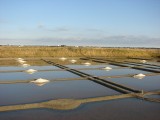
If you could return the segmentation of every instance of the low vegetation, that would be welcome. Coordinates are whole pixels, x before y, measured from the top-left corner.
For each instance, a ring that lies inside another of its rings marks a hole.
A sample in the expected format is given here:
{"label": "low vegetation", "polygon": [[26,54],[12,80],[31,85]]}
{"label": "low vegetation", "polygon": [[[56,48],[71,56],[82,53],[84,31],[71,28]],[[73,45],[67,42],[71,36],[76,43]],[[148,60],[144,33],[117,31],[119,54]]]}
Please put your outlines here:
{"label": "low vegetation", "polygon": [[26,57],[65,57],[77,57],[88,56],[92,57],[96,56],[97,57],[126,57],[124,58],[131,57],[140,57],[147,58],[156,57],[160,57],[160,49],[155,49],[129,48],[109,48],[83,47],[60,47],[42,46],[21,46],[23,47],[15,46],[0,46],[0,58],[7,58]]}

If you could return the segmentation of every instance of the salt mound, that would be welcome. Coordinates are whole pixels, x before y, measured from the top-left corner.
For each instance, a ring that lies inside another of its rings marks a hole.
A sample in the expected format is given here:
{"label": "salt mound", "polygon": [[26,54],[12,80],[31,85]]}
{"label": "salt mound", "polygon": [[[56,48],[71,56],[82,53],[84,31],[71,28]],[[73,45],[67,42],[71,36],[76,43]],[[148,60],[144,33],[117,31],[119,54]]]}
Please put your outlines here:
{"label": "salt mound", "polygon": [[113,68],[109,67],[104,67],[103,69],[107,70],[111,70]]}
{"label": "salt mound", "polygon": [[32,74],[38,71],[33,69],[29,69],[24,72],[26,72],[30,74]]}
{"label": "salt mound", "polygon": [[146,60],[141,60],[140,62],[144,63],[148,62]]}
{"label": "salt mound", "polygon": [[24,68],[30,66],[29,64],[22,64],[22,65]]}
{"label": "salt mound", "polygon": [[25,60],[22,58],[17,58],[17,60]]}
{"label": "salt mound", "polygon": [[42,86],[47,83],[50,82],[49,80],[40,78],[38,79],[37,79],[33,81],[30,81],[33,83],[37,85],[38,86]]}
{"label": "salt mound", "polygon": [[37,79],[33,81],[30,82],[37,83],[46,83],[51,82],[49,80],[40,78],[38,79]]}
{"label": "salt mound", "polygon": [[91,65],[91,63],[87,62],[86,63],[82,63],[87,66]]}
{"label": "salt mound", "polygon": [[78,61],[73,59],[69,61],[72,63],[74,63]]}
{"label": "salt mound", "polygon": [[18,62],[22,64],[27,62],[23,60],[18,60]]}
{"label": "salt mound", "polygon": [[145,75],[141,73],[139,74],[137,74],[132,77],[139,79],[143,79],[146,75]]}
{"label": "salt mound", "polygon": [[62,57],[60,58],[59,59],[63,61],[67,59],[68,58]]}

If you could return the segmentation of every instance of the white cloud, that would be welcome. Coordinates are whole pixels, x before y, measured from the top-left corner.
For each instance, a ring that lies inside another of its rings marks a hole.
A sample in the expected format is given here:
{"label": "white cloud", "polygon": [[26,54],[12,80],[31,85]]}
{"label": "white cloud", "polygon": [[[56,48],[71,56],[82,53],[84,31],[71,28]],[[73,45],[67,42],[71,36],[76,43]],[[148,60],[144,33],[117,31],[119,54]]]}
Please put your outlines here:
{"label": "white cloud", "polygon": [[59,28],[52,29],[48,29],[48,31],[59,32],[66,32],[70,30],[64,27],[57,27]]}
{"label": "white cloud", "polygon": [[42,24],[40,24],[36,27],[39,29],[44,29],[46,27]]}
{"label": "white cloud", "polygon": [[61,27],[51,28],[48,27],[43,24],[39,24],[37,27],[37,28],[45,31],[56,32],[65,32],[69,31],[69,29],[65,27]]}
{"label": "white cloud", "polygon": [[8,23],[8,21],[4,19],[0,18],[0,24],[4,24]]}
{"label": "white cloud", "polygon": [[[124,35],[114,35],[110,36],[106,35],[104,31],[100,29],[89,28],[87,29],[79,30],[69,29],[66,27],[58,27],[52,28],[54,27],[49,27],[43,24],[39,24],[36,28],[37,31],[28,29],[26,30],[21,30],[21,32],[17,33],[18,34],[13,33],[9,33],[9,35],[8,39],[0,39],[0,44],[25,44],[29,45],[27,44],[33,45],[31,44],[38,45],[55,45],[59,44],[76,45],[91,45],[98,46],[125,47],[156,47],[160,48],[159,46],[160,44],[160,38],[155,38],[144,36]],[[2,38],[6,38],[5,36],[7,36],[7,32],[5,35],[1,32],[0,37]],[[14,39],[14,36],[16,35],[17,39]],[[31,38],[29,39],[24,39],[26,38]]]}
{"label": "white cloud", "polygon": [[103,32],[103,30],[94,28],[89,28],[87,29],[86,30],[86,31],[91,32]]}

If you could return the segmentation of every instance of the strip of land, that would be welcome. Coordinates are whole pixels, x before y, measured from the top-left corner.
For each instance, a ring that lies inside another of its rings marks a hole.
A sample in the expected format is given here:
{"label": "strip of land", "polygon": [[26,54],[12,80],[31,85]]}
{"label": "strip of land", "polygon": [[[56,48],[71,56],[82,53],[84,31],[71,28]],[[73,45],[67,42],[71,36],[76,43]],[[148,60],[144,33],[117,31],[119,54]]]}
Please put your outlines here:
{"label": "strip of land", "polygon": [[[0,84],[10,84],[25,83],[31,83],[31,81],[37,80],[35,79],[31,79],[29,80],[10,80],[12,81],[2,80],[1,79]],[[68,81],[83,80],[87,80],[87,78],[83,77],[77,77],[75,78],[59,78],[51,79],[50,82],[59,82],[62,81],[60,82],[64,81]],[[132,77],[136,74],[126,74],[124,75],[107,76],[98,76],[96,77],[103,78],[123,78],[128,77]],[[148,73],[146,74],[144,75],[146,76],[160,76],[160,73]]]}
{"label": "strip of land", "polygon": [[65,110],[69,110],[74,109],[78,107],[82,104],[88,103],[95,102],[105,101],[118,99],[131,98],[139,98],[141,99],[150,101],[151,100],[153,102],[160,102],[159,100],[153,99],[145,98],[145,96],[152,95],[160,95],[160,91],[151,91],[153,92],[139,93],[133,93],[117,95],[108,96],[100,97],[91,98],[81,99],[62,99],[52,100],[44,102],[28,104],[15,105],[5,106],[0,106],[0,112],[12,111],[17,110],[21,110],[37,108],[47,108],[52,109]]}

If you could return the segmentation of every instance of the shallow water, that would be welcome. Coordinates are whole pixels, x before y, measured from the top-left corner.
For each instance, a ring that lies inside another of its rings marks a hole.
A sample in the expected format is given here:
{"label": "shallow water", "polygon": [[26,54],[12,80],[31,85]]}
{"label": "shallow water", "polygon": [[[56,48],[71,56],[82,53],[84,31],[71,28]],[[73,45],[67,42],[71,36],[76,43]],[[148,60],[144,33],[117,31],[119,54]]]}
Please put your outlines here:
{"label": "shallow water", "polygon": [[[55,119],[62,120],[66,119],[73,120],[77,119],[78,120],[92,120],[90,119],[99,120],[115,120],[117,119],[122,120],[126,120],[130,119],[137,120],[160,120],[159,110],[160,112],[160,104],[158,103],[144,101],[137,99],[130,98],[130,99],[115,100],[109,101],[89,103],[90,104],[84,104],[77,108],[73,110],[62,111],[58,110],[44,109],[34,109],[17,111],[5,112],[0,112],[0,120],[16,120],[20,119],[27,120],[27,119],[34,120],[48,120]],[[103,86],[99,84],[89,80],[82,80],[58,81],[52,81],[42,86],[38,86],[34,83],[4,84],[0,84],[0,105],[9,105],[29,103],[40,102],[49,100],[54,99],[68,98],[69,99],[77,99],[95,97],[122,94],[114,90]],[[98,63],[90,62],[93,63],[89,66],[82,65],[87,61],[76,59],[79,61],[75,63],[70,63],[69,58],[65,61],[61,61],[58,59],[53,59],[50,61],[58,62],[66,66],[74,69],[83,68],[97,68],[94,70],[79,70],[85,73],[95,76],[112,76],[116,75],[137,74],[141,73],[145,74],[150,72],[140,70],[125,68],[117,68],[118,66],[113,65],[109,65],[106,63]],[[29,74],[24,72],[10,72],[4,73],[0,72],[0,81],[28,80],[42,78],[52,80],[59,78],[79,78],[79,76],[67,71],[38,71],[33,74]],[[119,78],[107,78],[106,80],[112,81],[135,89],[148,91],[160,89],[160,76],[147,76],[142,79],[137,79],[129,77]],[[4,65],[0,66],[0,71],[12,71],[33,69],[40,70],[50,70],[61,69],[41,61],[33,61],[27,60],[29,65],[30,62],[31,66],[24,68],[15,64],[13,66],[11,61],[9,66]],[[98,68],[108,67],[114,68],[108,71],[104,70],[95,70]],[[148,97],[159,98],[159,95],[146,96]]]}
{"label": "shallow water", "polygon": [[74,98],[84,98],[102,96],[112,95],[121,94],[109,88],[108,88],[95,83],[91,81],[85,80],[76,80],[78,81],[52,82],[48,83],[42,86],[38,86],[32,83],[20,84],[6,84],[4,85],[0,84],[0,97],[1,95],[0,105],[16,104],[27,103],[37,102],[44,101],[52,99],[69,98],[73,99]]}
{"label": "shallow water", "polygon": [[99,76],[111,76],[118,75],[133,74],[137,74],[141,73],[146,74],[144,73],[149,73],[149,72],[138,70],[133,69],[129,69],[125,68],[126,69],[112,69],[108,71],[106,70],[79,70],[81,71],[92,75]]}
{"label": "shallow water", "polygon": [[0,81],[2,81],[7,80],[5,81],[14,80],[30,80],[34,79],[43,78],[51,80],[58,78],[73,78],[80,77],[67,71],[46,71],[44,72],[36,72],[33,74],[29,74],[25,72],[21,72],[7,73],[0,73],[1,79],[0,77]]}
{"label": "shallow water", "polygon": [[142,79],[130,78],[111,78],[105,79],[111,81],[121,84],[122,84],[126,86],[128,86],[132,88],[136,88],[135,89],[148,91],[159,90],[160,88],[160,76],[146,76]]}
{"label": "shallow water", "polygon": [[25,68],[19,65],[20,66],[7,66],[3,67],[5,66],[1,67],[0,66],[0,71],[4,71],[17,70],[23,70],[32,69],[40,70],[44,70],[48,69],[46,70],[59,69],[57,67],[49,65],[41,66],[30,66]]}
{"label": "shallow water", "polygon": [[63,111],[48,109],[35,109],[25,110],[19,111],[5,112],[0,113],[0,119],[5,120],[11,120],[9,119],[16,120],[54,120],[52,119],[59,120],[106,120],[159,120],[160,118],[160,113],[159,115],[160,108],[160,104],[158,103],[149,102],[135,99],[124,99],[120,100],[117,100],[101,102],[97,102],[88,104],[84,104],[82,105],[78,108],[73,110]]}

